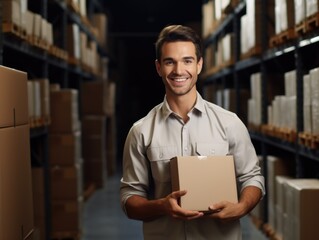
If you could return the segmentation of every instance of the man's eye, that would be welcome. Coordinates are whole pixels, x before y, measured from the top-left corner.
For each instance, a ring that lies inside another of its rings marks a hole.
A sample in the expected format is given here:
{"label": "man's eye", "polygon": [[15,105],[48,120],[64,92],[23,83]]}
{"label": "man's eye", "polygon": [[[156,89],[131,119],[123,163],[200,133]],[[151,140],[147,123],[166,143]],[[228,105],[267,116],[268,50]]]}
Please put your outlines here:
{"label": "man's eye", "polygon": [[194,61],[190,60],[185,60],[185,62],[184,60],[185,64],[190,64]]}
{"label": "man's eye", "polygon": [[172,65],[173,63],[173,61],[167,61],[166,60],[165,65]]}

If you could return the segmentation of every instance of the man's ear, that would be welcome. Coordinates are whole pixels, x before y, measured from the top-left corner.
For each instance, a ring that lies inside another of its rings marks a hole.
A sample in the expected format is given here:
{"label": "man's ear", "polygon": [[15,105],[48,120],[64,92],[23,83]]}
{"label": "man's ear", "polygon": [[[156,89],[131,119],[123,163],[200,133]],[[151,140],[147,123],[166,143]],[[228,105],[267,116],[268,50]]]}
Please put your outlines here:
{"label": "man's ear", "polygon": [[158,75],[161,77],[160,67],[161,68],[159,61],[156,59],[155,61],[155,65]]}
{"label": "man's ear", "polygon": [[201,57],[197,64],[197,74],[200,74],[201,71],[203,66],[203,58]]}

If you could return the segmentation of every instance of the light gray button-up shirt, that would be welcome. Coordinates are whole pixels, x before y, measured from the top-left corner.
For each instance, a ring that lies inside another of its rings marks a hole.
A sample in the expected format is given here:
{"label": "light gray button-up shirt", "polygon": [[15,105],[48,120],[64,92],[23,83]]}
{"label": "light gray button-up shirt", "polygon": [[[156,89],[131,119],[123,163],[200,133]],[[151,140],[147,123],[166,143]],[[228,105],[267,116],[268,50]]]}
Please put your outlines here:
{"label": "light gray button-up shirt", "polygon": [[[188,114],[190,120],[186,123],[171,110],[166,100],[152,109],[145,117],[135,123],[130,130],[125,143],[123,159],[123,176],[121,180],[121,202],[124,212],[126,200],[133,195],[138,195],[150,199],[156,199],[165,197],[172,192],[169,161],[176,156],[202,156],[225,155],[229,154],[234,156],[237,183],[239,192],[247,186],[255,186],[261,189],[264,195],[264,179],[260,171],[258,160],[247,129],[240,119],[235,114],[204,100],[197,92],[197,100],[193,109]],[[189,221],[176,220],[166,215],[155,220],[143,223],[144,236],[145,240],[185,240],[207,240],[211,239],[222,240],[241,240],[240,221],[224,224],[216,220],[202,218]]]}

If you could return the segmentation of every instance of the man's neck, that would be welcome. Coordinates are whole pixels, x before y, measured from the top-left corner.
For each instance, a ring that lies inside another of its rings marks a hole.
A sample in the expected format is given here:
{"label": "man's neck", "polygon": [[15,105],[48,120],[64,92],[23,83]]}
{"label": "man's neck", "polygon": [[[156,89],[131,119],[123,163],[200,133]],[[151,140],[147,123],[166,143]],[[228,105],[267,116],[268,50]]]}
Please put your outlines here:
{"label": "man's neck", "polygon": [[197,95],[197,91],[193,91],[195,92],[191,92],[185,95],[179,96],[175,96],[177,95],[170,97],[171,96],[167,95],[167,100],[170,107],[172,111],[179,115],[184,121],[185,122],[187,122],[189,118],[188,115],[187,115],[194,106],[196,102]]}

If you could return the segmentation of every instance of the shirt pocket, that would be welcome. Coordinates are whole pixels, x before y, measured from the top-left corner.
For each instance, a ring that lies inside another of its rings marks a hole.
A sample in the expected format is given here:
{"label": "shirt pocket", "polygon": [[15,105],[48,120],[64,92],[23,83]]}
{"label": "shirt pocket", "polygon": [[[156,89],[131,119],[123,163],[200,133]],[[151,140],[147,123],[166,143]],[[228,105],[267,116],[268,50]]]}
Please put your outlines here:
{"label": "shirt pocket", "polygon": [[229,152],[229,146],[227,142],[209,143],[196,142],[196,154],[198,154],[200,156],[223,156],[228,154]]}
{"label": "shirt pocket", "polygon": [[176,156],[177,156],[177,148],[173,146],[165,146],[163,147],[151,147],[147,149],[147,156],[150,162],[151,170],[154,180],[158,182],[169,182],[170,180],[170,159]]}

